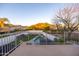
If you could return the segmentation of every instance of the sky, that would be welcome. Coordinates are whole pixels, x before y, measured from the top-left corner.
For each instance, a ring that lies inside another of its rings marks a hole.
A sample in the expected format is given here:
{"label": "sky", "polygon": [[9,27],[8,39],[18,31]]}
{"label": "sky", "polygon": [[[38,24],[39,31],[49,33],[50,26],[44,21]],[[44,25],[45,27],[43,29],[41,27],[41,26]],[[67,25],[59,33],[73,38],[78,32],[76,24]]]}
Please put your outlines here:
{"label": "sky", "polygon": [[66,6],[68,6],[68,4],[60,3],[0,3],[0,16],[1,18],[4,17],[8,18],[11,23],[17,25],[29,26],[33,24],[44,22],[45,24],[45,22],[50,23],[52,23],[52,19],[55,17],[56,13],[59,9],[64,8]]}

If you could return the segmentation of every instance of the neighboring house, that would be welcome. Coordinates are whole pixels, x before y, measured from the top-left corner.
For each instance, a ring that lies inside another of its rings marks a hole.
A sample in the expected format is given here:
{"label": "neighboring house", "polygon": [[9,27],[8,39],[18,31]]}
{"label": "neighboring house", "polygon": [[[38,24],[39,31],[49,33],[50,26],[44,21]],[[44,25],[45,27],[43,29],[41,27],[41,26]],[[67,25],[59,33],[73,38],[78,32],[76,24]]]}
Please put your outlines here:
{"label": "neighboring house", "polygon": [[9,28],[7,27],[3,27],[5,28],[0,28],[0,32],[9,32]]}
{"label": "neighboring house", "polygon": [[9,28],[10,31],[17,30],[25,30],[27,28],[24,26],[18,25],[14,25],[10,27]]}
{"label": "neighboring house", "polygon": [[23,30],[25,28],[23,26],[19,25],[13,25],[9,26],[9,24],[7,24],[1,25],[0,23],[1,27],[0,28],[0,32],[10,32],[16,30]]}

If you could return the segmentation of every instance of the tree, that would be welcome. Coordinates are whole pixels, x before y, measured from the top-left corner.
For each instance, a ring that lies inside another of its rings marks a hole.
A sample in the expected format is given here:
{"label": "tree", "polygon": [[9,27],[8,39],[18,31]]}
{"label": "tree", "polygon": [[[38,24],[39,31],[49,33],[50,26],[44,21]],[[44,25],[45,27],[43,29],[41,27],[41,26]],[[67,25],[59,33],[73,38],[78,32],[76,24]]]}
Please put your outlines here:
{"label": "tree", "polygon": [[0,27],[4,27],[6,21],[7,22],[9,23],[9,20],[6,18],[0,18]]}
{"label": "tree", "polygon": [[66,30],[68,33],[68,39],[70,39],[72,32],[76,31],[77,29],[78,31],[79,21],[79,6],[77,4],[77,8],[74,4],[74,6],[67,7],[60,10],[58,12],[56,16],[56,20],[59,20],[60,22],[60,23],[64,24],[64,28],[63,26],[65,32]]}
{"label": "tree", "polygon": [[62,28],[60,21],[61,20],[55,20],[54,18],[54,23],[57,31],[60,31]]}
{"label": "tree", "polygon": [[35,30],[46,30],[44,29],[48,30],[50,25],[52,24],[44,23],[38,23],[33,25],[32,25],[27,28],[32,30],[34,29]]}

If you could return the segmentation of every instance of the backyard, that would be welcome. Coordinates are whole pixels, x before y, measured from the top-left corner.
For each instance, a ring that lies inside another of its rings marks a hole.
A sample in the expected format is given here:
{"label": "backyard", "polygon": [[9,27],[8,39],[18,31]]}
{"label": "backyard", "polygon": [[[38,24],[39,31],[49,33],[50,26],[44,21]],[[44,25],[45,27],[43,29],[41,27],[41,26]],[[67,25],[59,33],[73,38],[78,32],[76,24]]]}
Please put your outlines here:
{"label": "backyard", "polygon": [[[74,56],[79,56],[79,50],[78,52],[79,48],[79,4],[46,4],[48,3],[44,4],[38,4],[40,3],[34,4],[35,3],[31,4],[32,3],[28,4],[7,4],[3,3],[5,4],[0,4],[0,6],[4,5],[4,10],[0,9],[0,16],[4,16],[5,17],[0,17],[0,56],[46,56],[44,55],[49,56],[71,56],[76,55]],[[67,5],[67,7],[64,6]],[[6,13],[3,12],[5,11]],[[8,11],[8,15],[7,13]]]}

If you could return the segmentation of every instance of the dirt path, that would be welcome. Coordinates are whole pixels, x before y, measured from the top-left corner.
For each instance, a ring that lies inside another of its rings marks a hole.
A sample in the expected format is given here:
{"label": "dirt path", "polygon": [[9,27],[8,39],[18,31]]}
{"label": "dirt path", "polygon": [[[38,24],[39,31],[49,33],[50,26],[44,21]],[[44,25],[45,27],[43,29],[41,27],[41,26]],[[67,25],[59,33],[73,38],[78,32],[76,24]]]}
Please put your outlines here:
{"label": "dirt path", "polygon": [[8,55],[10,56],[79,56],[79,46],[77,45],[26,45],[25,41],[22,45],[21,43],[21,46],[20,46],[14,50],[11,54]]}

